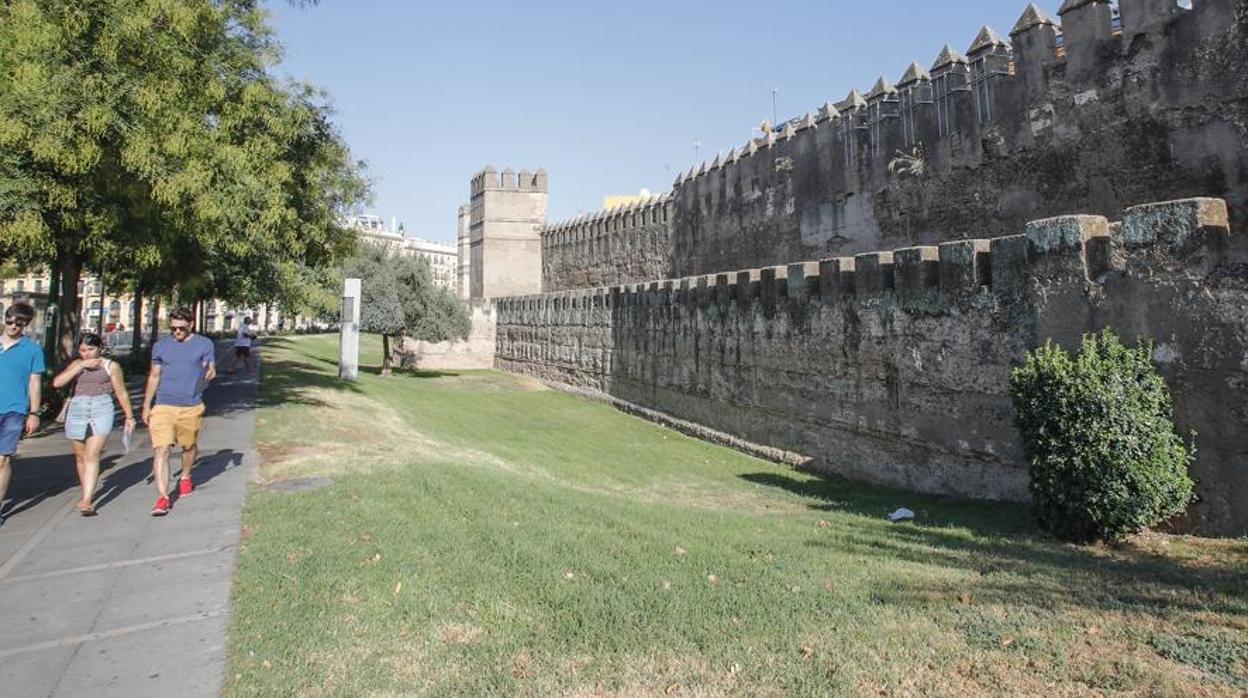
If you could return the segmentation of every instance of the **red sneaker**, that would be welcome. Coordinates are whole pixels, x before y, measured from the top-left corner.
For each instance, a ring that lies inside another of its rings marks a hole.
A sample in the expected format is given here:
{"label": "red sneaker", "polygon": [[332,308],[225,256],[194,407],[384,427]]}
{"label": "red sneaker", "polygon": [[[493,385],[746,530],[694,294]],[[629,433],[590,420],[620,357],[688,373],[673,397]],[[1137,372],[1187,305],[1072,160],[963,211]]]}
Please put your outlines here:
{"label": "red sneaker", "polygon": [[185,497],[190,495],[193,491],[193,484],[190,477],[183,477],[179,479],[178,491],[180,497]]}
{"label": "red sneaker", "polygon": [[170,502],[168,498],[164,496],[160,496],[157,500],[151,511],[151,516],[164,516],[170,511]]}

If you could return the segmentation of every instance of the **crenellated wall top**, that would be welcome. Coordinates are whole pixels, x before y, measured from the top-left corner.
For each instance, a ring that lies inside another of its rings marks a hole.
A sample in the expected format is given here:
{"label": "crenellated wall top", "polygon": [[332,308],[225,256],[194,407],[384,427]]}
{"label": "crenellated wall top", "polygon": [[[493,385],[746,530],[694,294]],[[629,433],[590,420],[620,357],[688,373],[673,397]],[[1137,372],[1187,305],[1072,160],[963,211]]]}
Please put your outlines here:
{"label": "crenellated wall top", "polygon": [[[953,240],[932,246],[916,246],[770,267],[499,299],[504,308],[551,300],[593,297],[643,296],[652,292],[696,291],[703,301],[767,299],[815,295],[832,300],[842,297],[861,299],[892,293],[899,301],[970,295],[985,291],[1008,296],[1046,278],[1089,283],[1113,269],[1113,249],[1120,248],[1128,254],[1145,250],[1183,262],[1201,245],[1222,245],[1230,234],[1227,204],[1223,199],[1194,198],[1136,206],[1126,209],[1120,222],[1112,223],[1102,216],[1080,215],[1063,216],[1029,222],[1022,234],[988,239]],[[563,231],[581,223],[574,221],[557,228]]]}
{"label": "crenellated wall top", "polygon": [[552,241],[567,233],[585,233],[601,230],[617,230],[666,221],[669,207],[673,196],[669,193],[651,197],[646,200],[578,216],[574,218],[549,224],[540,229],[540,233],[544,241]]}
{"label": "crenellated wall top", "polygon": [[[1098,54],[1099,47],[1091,45],[1105,40],[1100,25],[1108,22],[1107,16],[1082,10],[1088,7],[1109,7],[1108,0],[1066,0],[1060,11],[1061,22],[1034,3],[1029,3],[1010,32],[1010,40],[1004,39],[992,27],[984,26],[979,29],[963,54],[947,45],[938,53],[929,71],[923,70],[918,62],[912,62],[894,84],[882,76],[865,96],[857,89],[851,90],[847,97],[837,102],[829,101],[823,107],[778,125],[764,122],[761,135],[730,151],[726,156],[722,153],[679,174],[674,183],[676,188],[725,166],[780,144],[807,130],[830,123],[839,128],[844,119],[859,119],[862,112],[875,102],[889,99],[898,92],[929,84],[930,80],[950,70],[960,70],[965,74],[972,63],[986,58],[990,64],[986,73],[993,78],[1013,79],[1017,76],[1013,63],[1027,57],[1018,55],[1018,43],[1032,32],[1045,31],[1059,36],[1064,49],[1044,58],[1058,64],[1073,56],[1081,64],[1066,73],[1068,81],[1086,79],[1085,56]],[[1126,34],[1139,33],[1148,28],[1155,29],[1158,21],[1190,11],[1177,4],[1163,16],[1152,16],[1155,12],[1133,6],[1124,10],[1116,31]]]}

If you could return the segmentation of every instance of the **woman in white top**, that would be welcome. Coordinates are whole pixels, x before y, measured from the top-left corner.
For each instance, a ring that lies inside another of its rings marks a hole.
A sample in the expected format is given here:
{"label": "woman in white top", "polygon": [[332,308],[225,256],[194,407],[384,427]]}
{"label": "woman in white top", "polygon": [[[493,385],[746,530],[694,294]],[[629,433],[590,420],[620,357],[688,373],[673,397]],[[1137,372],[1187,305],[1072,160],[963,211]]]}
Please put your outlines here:
{"label": "woman in white top", "polygon": [[251,329],[252,317],[246,317],[238,328],[233,346],[234,354],[228,373],[233,374],[240,359],[244,362],[247,373],[253,370],[254,362],[251,351],[253,341],[255,336]]}

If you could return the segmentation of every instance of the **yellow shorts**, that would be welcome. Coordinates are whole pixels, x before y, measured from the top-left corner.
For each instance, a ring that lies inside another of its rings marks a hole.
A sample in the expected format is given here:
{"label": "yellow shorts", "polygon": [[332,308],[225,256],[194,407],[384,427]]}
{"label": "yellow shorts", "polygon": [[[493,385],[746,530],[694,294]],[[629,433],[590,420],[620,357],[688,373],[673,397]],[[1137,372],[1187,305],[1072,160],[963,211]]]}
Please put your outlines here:
{"label": "yellow shorts", "polygon": [[194,447],[202,425],[205,408],[202,404],[191,406],[156,405],[152,410],[149,428],[153,448],[160,448],[176,444],[184,448]]}

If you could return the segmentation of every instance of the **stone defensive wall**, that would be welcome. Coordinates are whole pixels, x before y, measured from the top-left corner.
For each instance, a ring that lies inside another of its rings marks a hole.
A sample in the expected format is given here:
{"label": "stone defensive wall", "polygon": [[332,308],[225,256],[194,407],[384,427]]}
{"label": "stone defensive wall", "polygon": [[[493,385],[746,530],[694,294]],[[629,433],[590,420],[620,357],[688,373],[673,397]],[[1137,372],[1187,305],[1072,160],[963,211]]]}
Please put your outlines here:
{"label": "stone defensive wall", "polygon": [[672,200],[670,195],[651,198],[647,201],[603,211],[544,227],[540,232],[542,243],[542,287],[545,292],[634,282],[671,276],[671,228]]}
{"label": "stone defensive wall", "polygon": [[[948,45],[932,62],[913,62],[895,82],[882,76],[864,93],[857,90],[681,175],[674,184],[670,276],[705,274],[963,238],[1003,236],[1036,219],[1074,211],[1118,219],[1126,207],[1157,200],[1209,195],[1229,200],[1238,232],[1248,220],[1248,0],[1193,0],[1186,9],[1173,0],[1119,0],[1116,5],[1106,0],[1065,0],[1056,19],[1035,5],[1028,6],[1007,38],[984,26],[963,53]],[[570,278],[560,288],[580,283]]]}
{"label": "stone defensive wall", "polygon": [[1025,234],[872,252],[724,273],[496,300],[496,367],[590,394],[694,432],[806,467],[923,492],[1025,501],[1028,479],[1008,393],[1009,375],[1031,349],[1050,339],[1072,350],[1082,334],[1110,326],[1128,342],[1138,337],[1155,341],[1154,356],[1172,389],[1179,432],[1196,431],[1199,499],[1184,525],[1204,533],[1248,534],[1248,269],[1248,236],[1231,233],[1224,200],[1189,199],[1127,208],[1119,223],[1094,215],[1065,216],[1026,223]]}

